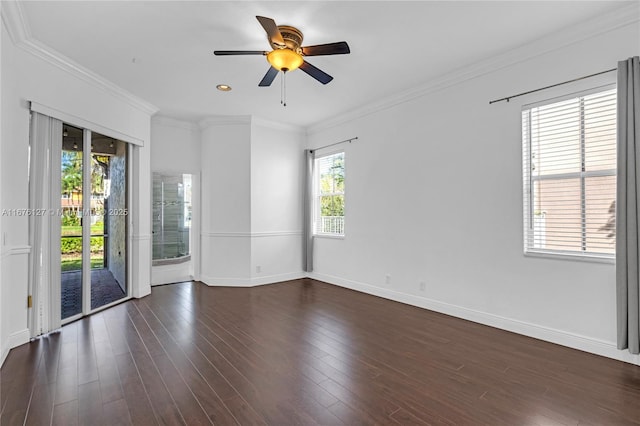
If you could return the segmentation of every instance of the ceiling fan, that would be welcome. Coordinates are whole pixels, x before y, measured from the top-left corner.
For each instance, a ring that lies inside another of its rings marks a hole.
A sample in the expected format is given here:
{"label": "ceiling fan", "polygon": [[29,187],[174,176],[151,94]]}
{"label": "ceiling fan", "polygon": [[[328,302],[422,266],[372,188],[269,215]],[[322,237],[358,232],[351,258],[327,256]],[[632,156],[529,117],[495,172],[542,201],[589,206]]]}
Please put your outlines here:
{"label": "ceiling fan", "polygon": [[329,84],[333,77],[307,62],[303,57],[312,56],[343,54],[349,54],[350,50],[348,45],[345,41],[311,46],[302,46],[303,36],[302,32],[295,27],[282,25],[278,26],[273,19],[267,17],[255,16],[268,35],[268,39],[273,51],[258,51],[216,50],[213,54],[222,56],[235,55],[264,55],[271,66],[259,84],[260,87],[270,86],[279,71],[286,73],[299,68],[322,84]]}

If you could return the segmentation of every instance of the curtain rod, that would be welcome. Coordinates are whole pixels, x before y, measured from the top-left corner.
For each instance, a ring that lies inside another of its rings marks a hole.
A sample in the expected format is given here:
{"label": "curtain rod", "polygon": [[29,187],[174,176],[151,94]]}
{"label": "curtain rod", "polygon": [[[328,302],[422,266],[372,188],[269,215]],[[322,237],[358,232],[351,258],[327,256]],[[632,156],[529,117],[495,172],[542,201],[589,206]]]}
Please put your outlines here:
{"label": "curtain rod", "polygon": [[497,103],[498,102],[505,101],[509,102],[509,100],[513,98],[518,97],[547,89],[566,84],[581,80],[599,75],[608,73],[617,70],[617,68],[613,68],[608,70],[584,76],[570,80],[536,89],[503,98],[490,101],[489,104]]}
{"label": "curtain rod", "polygon": [[332,146],[347,142],[351,143],[353,140],[357,140],[358,138],[357,136],[352,138],[347,139],[337,142],[327,145],[312,149],[311,151],[315,151],[315,150],[327,148]]}

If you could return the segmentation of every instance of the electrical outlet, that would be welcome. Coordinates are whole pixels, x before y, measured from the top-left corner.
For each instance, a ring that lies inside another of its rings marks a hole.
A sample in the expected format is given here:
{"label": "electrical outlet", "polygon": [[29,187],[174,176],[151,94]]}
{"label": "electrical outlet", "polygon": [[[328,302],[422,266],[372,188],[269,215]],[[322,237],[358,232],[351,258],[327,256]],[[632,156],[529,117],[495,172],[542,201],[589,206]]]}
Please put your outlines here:
{"label": "electrical outlet", "polygon": [[426,289],[426,283],[423,281],[422,280],[419,284],[419,287],[420,291],[425,291]]}
{"label": "electrical outlet", "polygon": [[385,278],[385,282],[386,284],[390,284],[391,282],[391,276],[390,274],[386,274]]}
{"label": "electrical outlet", "polygon": [[256,273],[261,273],[261,267],[262,266],[258,265],[255,267]]}

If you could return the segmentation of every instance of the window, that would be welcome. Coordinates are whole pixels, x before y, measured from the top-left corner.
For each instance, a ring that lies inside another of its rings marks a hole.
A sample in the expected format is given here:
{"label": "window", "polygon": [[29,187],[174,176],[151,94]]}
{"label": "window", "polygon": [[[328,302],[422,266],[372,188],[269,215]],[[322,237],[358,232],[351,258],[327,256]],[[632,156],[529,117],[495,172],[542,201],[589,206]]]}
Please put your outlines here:
{"label": "window", "polygon": [[345,156],[343,152],[333,154],[315,158],[314,171],[315,176],[314,183],[315,203],[314,226],[315,234],[320,235],[333,235],[344,236],[345,182]]}
{"label": "window", "polygon": [[616,89],[587,93],[567,99],[526,107],[522,113],[524,200],[524,237],[525,253],[544,253],[592,258],[613,258],[615,251],[616,148]]}

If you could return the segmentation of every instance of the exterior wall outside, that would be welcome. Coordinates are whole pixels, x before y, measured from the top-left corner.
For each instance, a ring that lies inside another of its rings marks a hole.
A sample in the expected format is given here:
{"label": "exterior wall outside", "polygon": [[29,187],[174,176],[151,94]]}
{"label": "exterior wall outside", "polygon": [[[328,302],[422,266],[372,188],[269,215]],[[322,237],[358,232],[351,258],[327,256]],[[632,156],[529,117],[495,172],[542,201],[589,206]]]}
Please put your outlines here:
{"label": "exterior wall outside", "polygon": [[127,208],[127,147],[125,143],[118,141],[116,144],[116,154],[110,158],[110,173],[111,185],[108,203],[108,210],[105,214],[116,212],[119,214],[109,214],[109,228],[108,251],[106,254],[108,257],[108,268],[122,289],[126,292],[126,260],[127,246],[126,248],[127,215],[118,213],[124,212]]}

